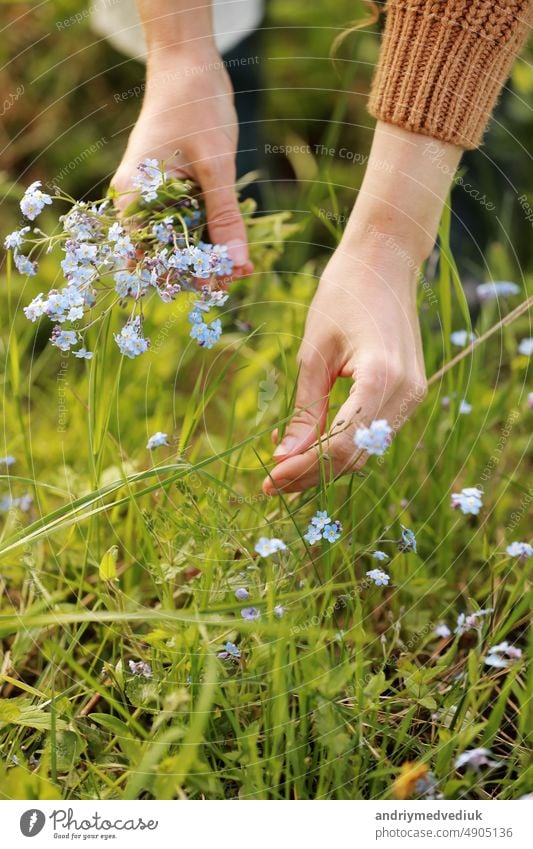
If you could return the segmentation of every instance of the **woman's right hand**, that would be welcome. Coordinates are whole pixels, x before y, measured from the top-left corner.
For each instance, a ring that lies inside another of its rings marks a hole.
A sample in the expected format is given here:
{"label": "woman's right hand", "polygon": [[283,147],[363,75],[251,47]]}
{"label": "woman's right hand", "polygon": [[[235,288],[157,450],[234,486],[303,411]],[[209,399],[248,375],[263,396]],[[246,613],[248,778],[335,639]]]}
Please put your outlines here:
{"label": "woman's right hand", "polygon": [[[214,244],[225,244],[234,263],[236,276],[243,276],[251,272],[245,227],[239,208],[235,188],[236,169],[235,162],[238,133],[238,123],[233,101],[233,92],[230,80],[216,49],[210,46],[200,51],[196,46],[194,51],[183,48],[158,51],[157,57],[148,61],[146,91],[141,112],[129,138],[126,150],[111,185],[120,193],[134,192],[133,181],[137,173],[137,165],[147,157],[165,161],[167,171],[196,180],[201,188],[206,206],[209,237]],[[133,198],[129,193],[116,200],[118,207],[124,209]]]}

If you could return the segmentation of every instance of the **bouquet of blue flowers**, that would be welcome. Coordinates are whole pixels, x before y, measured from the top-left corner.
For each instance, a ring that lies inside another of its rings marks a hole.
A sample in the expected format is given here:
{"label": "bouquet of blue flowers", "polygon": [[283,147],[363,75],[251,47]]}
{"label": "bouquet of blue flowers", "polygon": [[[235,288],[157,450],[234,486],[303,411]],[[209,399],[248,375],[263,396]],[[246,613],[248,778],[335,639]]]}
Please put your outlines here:
{"label": "bouquet of blue flowers", "polygon": [[46,315],[54,324],[49,341],[60,350],[73,352],[75,357],[89,359],[94,355],[85,348],[85,331],[118,305],[127,309],[128,318],[114,339],[124,357],[135,358],[149,349],[150,341],[144,334],[144,305],[149,294],[155,294],[165,302],[171,302],[184,293],[189,293],[191,336],[201,347],[210,348],[220,339],[222,329],[220,319],[208,320],[209,311],[224,304],[228,297],[223,284],[232,274],[232,263],[226,247],[202,242],[205,221],[196,186],[190,181],[168,176],[162,163],[151,158],[139,164],[135,187],[140,194],[121,217],[113,202],[113,190],[102,201],[77,202],[59,189],[49,194],[42,190],[40,180],[27,187],[20,205],[24,218],[33,223],[46,206],[56,202],[67,205],[67,211],[59,217],[60,231],[49,236],[37,227],[28,224],[8,235],[4,244],[12,253],[16,268],[22,275],[35,276],[38,272],[38,256],[59,246],[65,255],[60,264],[66,285],[37,295],[24,310],[26,317],[33,322]]}

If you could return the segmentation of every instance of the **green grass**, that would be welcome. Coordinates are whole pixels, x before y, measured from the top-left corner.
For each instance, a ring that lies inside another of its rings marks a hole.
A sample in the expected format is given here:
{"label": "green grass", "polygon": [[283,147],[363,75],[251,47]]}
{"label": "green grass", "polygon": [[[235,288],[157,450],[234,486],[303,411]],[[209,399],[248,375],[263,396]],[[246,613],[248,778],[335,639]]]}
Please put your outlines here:
{"label": "green grass", "polygon": [[[287,421],[295,377],[294,355],[317,268],[312,262],[299,274],[271,271],[274,255],[265,246],[268,224],[260,223],[254,239],[259,273],[235,293],[225,319],[228,330],[218,348],[206,353],[190,345],[181,313],[151,355],[123,364],[105,327],[90,365],[69,361],[66,368],[19,312],[30,295],[8,274],[12,325],[4,337],[4,446],[18,461],[2,479],[4,493],[35,495],[29,516],[14,508],[5,517],[0,546],[3,588],[0,633],[4,645],[0,715],[4,798],[389,798],[402,763],[427,763],[446,798],[515,798],[530,789],[527,755],[528,691],[523,661],[502,672],[483,665],[487,647],[506,639],[526,650],[527,568],[504,555],[505,543],[525,537],[531,494],[523,468],[532,430],[525,390],[527,359],[515,356],[516,340],[527,333],[527,317],[496,334],[437,385],[383,460],[368,463],[364,476],[321,485],[315,493],[265,500],[259,484],[270,461],[270,429]],[[464,325],[463,309],[452,292],[453,263],[444,262],[434,289],[439,306],[421,307],[429,372],[444,360],[437,320],[444,314],[446,329]],[[380,543],[390,554],[391,588],[368,587],[364,579],[377,539],[398,539],[402,523],[417,531],[418,553],[401,554],[392,543]],[[314,510],[327,508],[345,526],[341,541],[309,548],[301,537]],[[480,632],[443,642],[432,634],[437,623],[480,608],[495,608]],[[504,766],[478,775],[458,773],[453,764],[458,753],[474,746],[489,746]],[[450,491],[480,482],[486,492],[482,516],[472,520],[449,509]],[[244,582],[263,614],[258,622],[244,622],[233,590]],[[253,546],[263,534],[283,537],[290,549],[275,558],[258,559]],[[469,417],[441,409],[441,395],[455,392],[474,406]],[[143,446],[157,428],[172,433],[172,447],[150,455]],[[165,307],[151,303],[152,339],[165,327]],[[128,662],[143,659],[152,665],[151,680],[130,673]],[[239,645],[240,662],[216,658],[228,639]],[[259,384],[270,374],[273,388],[265,405]],[[66,407],[67,429],[58,428],[58,400]],[[273,615],[276,604],[286,608],[282,620]],[[481,313],[479,328],[492,319]],[[52,259],[43,274],[54,274]]]}
{"label": "green grass", "polygon": [[[517,339],[532,335],[527,314],[494,335],[432,387],[428,397],[382,461],[371,460],[362,476],[323,485],[306,495],[265,500],[259,487],[271,457],[270,431],[288,421],[296,377],[295,356],[310,299],[326,256],[341,234],[320,209],[346,213],[363,171],[340,157],[316,157],[276,166],[283,182],[267,189],[266,208],[291,210],[297,233],[282,219],[254,224],[255,276],[234,286],[224,321],[226,332],[218,347],[205,352],[190,343],[184,312],[151,302],[148,310],[153,351],[138,361],[122,363],[105,327],[92,363],[62,359],[47,343],[48,327],[27,323],[21,310],[37,292],[50,288],[58,271],[53,255],[43,260],[39,277],[24,288],[5,266],[0,280],[2,412],[2,453],[16,455],[17,464],[0,476],[0,496],[32,494],[33,508],[0,514],[0,794],[5,798],[111,799],[130,798],[389,799],[405,763],[427,764],[446,799],[514,799],[532,790],[527,625],[530,601],[527,565],[508,559],[504,546],[529,536],[532,494],[528,468],[532,414],[527,408],[528,359],[516,355]],[[89,38],[87,21],[60,34],[54,23],[82,8],[78,0],[41,5],[0,44],[9,93],[24,80],[26,93],[2,119],[9,140],[2,179],[6,232],[16,226],[20,183],[51,178],[103,136],[106,143],[65,178],[63,187],[77,197],[96,194],[112,173],[139,105],[133,98],[114,107],[113,95],[143,81],[143,69]],[[368,152],[371,124],[363,109],[378,42],[375,32],[363,32],[343,45],[336,69],[328,60],[332,37],[363,8],[345,0],[324,12],[274,0],[264,41],[265,131],[272,145],[299,141]],[[501,201],[505,220],[474,207],[487,239],[486,249],[468,248],[469,272],[483,279],[515,279],[531,294],[531,232],[491,159],[512,175],[516,152],[497,125],[479,162],[482,190]],[[450,217],[445,215],[439,276],[431,281],[432,297],[419,293],[428,376],[450,359],[448,331],[468,324],[448,239]],[[512,137],[527,142],[532,122],[525,105],[533,79],[524,61],[515,67],[512,83],[520,97],[502,100],[503,121]],[[390,588],[367,587],[364,573],[377,564],[368,555],[378,538],[398,539],[401,523],[416,531],[419,553],[401,554],[392,543],[379,543],[390,555]],[[345,527],[341,541],[309,549],[301,538],[315,509],[328,509]],[[480,630],[445,642],[433,637],[435,625],[481,608],[494,608]],[[477,483],[485,490],[485,507],[475,520],[453,512],[448,504],[452,490]],[[502,767],[463,774],[453,767],[458,753],[487,745]],[[488,647],[504,640],[522,647],[524,658],[507,670],[494,670],[482,663]],[[281,536],[290,548],[277,559],[259,560],[253,550],[259,535]],[[244,580],[263,615],[258,622],[244,622],[233,592]],[[473,322],[479,335],[501,319],[496,304],[486,304]],[[172,434],[172,447],[150,454],[143,446],[156,429]],[[228,639],[239,645],[241,662],[223,661],[216,656]],[[130,674],[129,660],[151,663],[152,680]],[[457,401],[465,396],[474,408],[469,416],[457,416]],[[531,201],[531,178],[524,170],[517,181]],[[9,3],[10,21],[31,5]],[[46,51],[23,50],[46,35]],[[333,415],[347,386],[337,387]],[[287,611],[281,620],[272,613],[277,604]],[[443,395],[458,396],[443,410]]]}

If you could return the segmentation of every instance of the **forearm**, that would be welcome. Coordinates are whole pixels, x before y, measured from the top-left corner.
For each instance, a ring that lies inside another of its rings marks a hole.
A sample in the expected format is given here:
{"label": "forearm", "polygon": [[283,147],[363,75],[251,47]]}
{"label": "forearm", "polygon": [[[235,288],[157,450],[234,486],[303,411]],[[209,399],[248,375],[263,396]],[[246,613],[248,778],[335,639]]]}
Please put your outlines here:
{"label": "forearm", "polygon": [[427,257],[434,244],[443,207],[463,150],[457,146],[406,131],[389,123],[377,122],[369,161],[360,191],[345,232],[343,243],[348,250],[356,244],[375,244],[379,250],[379,237],[389,236],[405,247],[414,263],[419,264]]}
{"label": "forearm", "polygon": [[213,34],[212,12],[210,0],[137,0],[138,11],[143,27],[148,53],[148,65],[165,59],[169,54],[173,56],[191,51],[201,53],[215,49]]}

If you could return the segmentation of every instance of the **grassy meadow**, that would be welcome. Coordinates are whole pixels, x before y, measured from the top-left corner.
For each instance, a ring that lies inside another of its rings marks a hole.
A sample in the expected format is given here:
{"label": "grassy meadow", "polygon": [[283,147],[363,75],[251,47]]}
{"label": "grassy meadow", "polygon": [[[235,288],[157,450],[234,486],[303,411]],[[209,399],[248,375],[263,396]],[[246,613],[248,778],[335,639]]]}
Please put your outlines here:
{"label": "grassy meadow", "polygon": [[[245,202],[255,274],[231,286],[231,297],[220,312],[225,334],[212,350],[202,350],[190,338],[185,307],[151,300],[146,309],[153,347],[136,361],[122,358],[111,335],[123,321],[119,313],[92,330],[92,361],[72,359],[48,344],[50,322],[28,323],[21,309],[61,279],[57,252],[44,257],[35,279],[18,275],[6,253],[0,275],[2,414],[0,454],[16,460],[0,467],[0,793],[3,799],[385,799],[398,798],[517,799],[533,790],[530,750],[531,702],[528,562],[505,552],[511,541],[531,541],[531,358],[518,352],[519,341],[532,335],[530,313],[505,319],[532,294],[531,225],[524,211],[533,200],[533,178],[515,163],[533,122],[521,104],[533,87],[531,69],[519,61],[500,109],[513,135],[513,157],[499,121],[479,158],[463,170],[498,208],[492,212],[456,185],[441,224],[439,245],[425,270],[419,296],[427,375],[436,375],[426,399],[383,456],[370,458],[362,473],[332,482],[325,471],[321,486],[304,494],[267,499],[260,484],[271,465],[272,431],[289,421],[297,372],[295,361],[308,305],[360,181],[372,131],[363,107],[378,44],[376,30],[364,30],[341,45],[335,65],[328,56],[332,39],[364,8],[344,1],[326,12],[313,7],[309,34],[303,13],[278,0],[271,5],[262,45],[264,136],[273,145],[309,144],[311,153],[265,161],[262,217],[251,216],[252,202]],[[135,98],[116,104],[112,94],[142,82],[143,70],[91,35],[87,17],[60,31],[55,24],[84,8],[76,1],[8,4],[7,37],[2,45],[8,92],[25,89],[2,117],[2,236],[20,224],[19,200],[32,179],[57,180],[74,197],[95,198],[103,195],[140,104]],[[303,537],[317,509],[343,524],[339,540],[311,545]],[[482,303],[459,279],[516,282],[519,294]],[[438,372],[460,352],[449,336],[462,327],[488,338],[440,377]],[[479,516],[452,510],[450,494],[475,485],[485,493]],[[376,586],[367,578],[376,548],[388,553],[389,586]],[[522,654],[502,668],[485,663],[491,648],[506,641]],[[469,769],[456,764],[461,753],[488,748],[492,764]],[[254,549],[261,536],[282,539],[287,549],[262,558]],[[169,445],[147,451],[147,441],[157,430],[169,434]],[[342,380],[334,391],[332,416],[349,388]],[[401,543],[403,527],[416,534],[416,551]],[[38,223],[54,228],[54,214],[46,209]],[[323,145],[337,154],[318,155],[313,145]],[[300,56],[284,72],[283,56]],[[260,618],[245,616],[252,605]]]}

